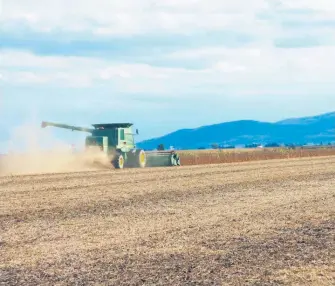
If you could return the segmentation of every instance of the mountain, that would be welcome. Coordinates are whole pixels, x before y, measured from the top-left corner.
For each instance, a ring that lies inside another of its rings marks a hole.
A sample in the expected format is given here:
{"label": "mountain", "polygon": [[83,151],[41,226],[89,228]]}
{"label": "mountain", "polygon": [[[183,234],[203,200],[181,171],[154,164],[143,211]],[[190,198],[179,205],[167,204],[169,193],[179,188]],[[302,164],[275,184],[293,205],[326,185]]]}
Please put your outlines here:
{"label": "mountain", "polygon": [[213,143],[229,145],[241,145],[257,143],[264,144],[275,142],[285,144],[305,144],[310,142],[315,143],[327,143],[335,140],[335,112],[315,116],[299,118],[292,118],[273,123],[250,120],[244,120],[228,122],[200,127],[193,129],[181,129],[161,137],[147,140],[137,143],[138,147],[146,149],[155,149],[160,144],[164,144],[165,147],[173,146],[178,149],[195,149],[203,147],[209,147]]}
{"label": "mountain", "polygon": [[302,125],[316,123],[320,123],[322,124],[327,122],[333,125],[334,125],[335,116],[335,112],[330,112],[332,113],[328,113],[315,116],[299,118],[292,118],[277,122],[277,124],[286,124],[284,125],[291,124],[296,124],[296,125],[300,124]]}

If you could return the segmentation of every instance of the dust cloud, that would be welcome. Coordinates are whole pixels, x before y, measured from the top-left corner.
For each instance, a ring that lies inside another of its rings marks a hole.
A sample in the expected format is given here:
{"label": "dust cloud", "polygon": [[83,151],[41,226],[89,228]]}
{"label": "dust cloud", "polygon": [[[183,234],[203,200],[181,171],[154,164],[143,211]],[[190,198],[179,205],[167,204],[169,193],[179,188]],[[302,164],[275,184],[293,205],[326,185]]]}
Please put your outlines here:
{"label": "dust cloud", "polygon": [[0,175],[38,174],[45,173],[73,172],[84,171],[91,171],[103,168],[110,168],[111,164],[104,154],[98,150],[82,151],[74,152],[71,145],[67,142],[63,142],[54,137],[48,129],[42,128],[37,124],[24,124],[13,130],[10,140],[6,144],[10,152],[4,156],[0,157]]}

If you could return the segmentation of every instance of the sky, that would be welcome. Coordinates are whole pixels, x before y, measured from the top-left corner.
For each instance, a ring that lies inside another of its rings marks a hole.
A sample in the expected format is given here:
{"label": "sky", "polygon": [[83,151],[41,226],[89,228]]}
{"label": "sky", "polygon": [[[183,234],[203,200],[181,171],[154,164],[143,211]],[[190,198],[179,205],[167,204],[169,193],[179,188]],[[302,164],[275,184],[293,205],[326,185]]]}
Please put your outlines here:
{"label": "sky", "polygon": [[[38,126],[42,120],[88,126],[93,123],[110,122],[131,122],[141,131],[137,141],[162,135],[181,128],[190,128],[222,122],[243,119],[252,119],[264,121],[275,121],[290,117],[299,117],[335,111],[335,0],[252,0],[248,1],[192,0],[102,0],[98,1],[88,0],[2,0],[0,5],[0,78],[1,90],[0,107],[0,152],[14,129],[24,124]],[[63,130],[56,135],[71,140],[82,140],[83,136]]]}

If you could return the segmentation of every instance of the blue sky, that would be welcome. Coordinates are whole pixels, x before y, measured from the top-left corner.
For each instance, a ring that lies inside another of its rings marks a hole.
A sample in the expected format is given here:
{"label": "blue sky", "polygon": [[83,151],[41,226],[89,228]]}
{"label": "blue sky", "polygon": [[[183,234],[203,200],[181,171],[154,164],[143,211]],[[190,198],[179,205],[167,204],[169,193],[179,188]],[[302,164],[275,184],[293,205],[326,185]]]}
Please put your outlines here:
{"label": "blue sky", "polygon": [[[110,1],[66,0],[3,0],[1,6],[0,32],[1,134],[0,150],[5,150],[11,133],[18,127],[24,124],[39,126],[41,120],[45,120],[85,125],[93,123],[127,121],[134,122],[141,133],[137,140],[159,136],[177,129],[240,119],[253,119],[265,121],[276,121],[284,118],[317,114],[335,110],[335,64],[335,0],[273,0],[230,1],[208,0],[171,0],[167,1],[137,0]],[[58,137],[73,142],[81,142],[83,135],[78,136],[65,131],[55,131]]]}

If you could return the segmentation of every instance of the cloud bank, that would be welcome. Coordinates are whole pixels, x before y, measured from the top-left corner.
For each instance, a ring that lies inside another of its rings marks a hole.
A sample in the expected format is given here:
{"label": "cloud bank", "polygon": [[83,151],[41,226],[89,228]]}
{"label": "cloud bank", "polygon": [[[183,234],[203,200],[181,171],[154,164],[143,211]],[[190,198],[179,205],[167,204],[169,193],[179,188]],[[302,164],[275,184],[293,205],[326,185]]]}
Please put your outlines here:
{"label": "cloud bank", "polygon": [[135,121],[146,130],[143,137],[156,136],[175,129],[244,118],[271,120],[331,111],[335,105],[333,73],[335,73],[335,2],[331,0],[309,1],[270,0],[234,1],[226,2],[213,0],[201,1],[197,0],[159,1],[144,0],[106,1],[73,1],[3,0],[1,5],[0,36],[1,45],[0,50],[0,81],[2,88],[2,114],[11,125],[26,118],[33,112],[38,118],[47,117],[51,120],[66,120],[86,124],[96,121]]}

